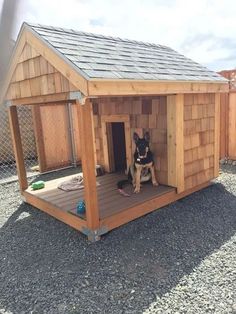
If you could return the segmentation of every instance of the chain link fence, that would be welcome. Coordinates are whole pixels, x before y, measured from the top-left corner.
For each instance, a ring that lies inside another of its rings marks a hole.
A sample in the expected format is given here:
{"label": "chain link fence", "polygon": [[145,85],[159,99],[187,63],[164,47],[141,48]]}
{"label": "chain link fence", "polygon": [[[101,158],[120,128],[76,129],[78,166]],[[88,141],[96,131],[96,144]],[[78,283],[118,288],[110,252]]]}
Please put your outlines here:
{"label": "chain link fence", "polygon": [[[15,180],[17,179],[17,173],[15,159],[14,155],[9,123],[7,105],[0,106],[0,184]],[[36,148],[32,117],[31,108],[27,107],[17,107],[21,137],[27,176],[31,176],[34,174],[31,168],[38,164]]]}
{"label": "chain link fence", "polygon": [[[39,171],[44,172],[53,171],[68,167],[76,167],[79,163],[79,155],[77,150],[78,140],[76,117],[76,113],[70,105],[61,105],[26,106],[18,106],[17,108],[23,152],[24,156],[25,166],[28,179],[40,175]],[[10,130],[7,105],[0,106],[0,184],[17,180],[17,172]],[[31,111],[37,108],[36,115]],[[36,145],[36,140],[38,145]]]}

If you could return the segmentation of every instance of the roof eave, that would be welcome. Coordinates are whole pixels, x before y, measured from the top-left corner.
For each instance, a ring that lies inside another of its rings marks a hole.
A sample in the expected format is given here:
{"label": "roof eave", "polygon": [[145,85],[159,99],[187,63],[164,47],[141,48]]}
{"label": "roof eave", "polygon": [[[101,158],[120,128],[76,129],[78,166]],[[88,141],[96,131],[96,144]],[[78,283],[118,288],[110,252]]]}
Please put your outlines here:
{"label": "roof eave", "polygon": [[209,93],[228,92],[229,88],[228,82],[223,80],[221,81],[168,81],[146,80],[123,80],[110,79],[112,80],[104,79],[90,79],[88,82],[88,91],[89,95],[94,97],[99,96],[105,96],[146,95],[174,94],[185,93]]}

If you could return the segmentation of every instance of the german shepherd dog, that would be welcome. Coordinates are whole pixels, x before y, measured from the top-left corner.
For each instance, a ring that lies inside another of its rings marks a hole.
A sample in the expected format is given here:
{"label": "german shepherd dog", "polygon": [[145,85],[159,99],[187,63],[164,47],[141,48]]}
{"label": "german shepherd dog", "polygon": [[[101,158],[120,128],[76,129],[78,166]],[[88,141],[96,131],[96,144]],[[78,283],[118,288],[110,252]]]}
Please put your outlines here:
{"label": "german shepherd dog", "polygon": [[145,132],[144,137],[140,138],[136,131],[133,135],[133,139],[136,145],[134,156],[134,161],[133,165],[129,167],[128,174],[128,180],[124,180],[117,182],[117,186],[120,193],[125,196],[130,196],[125,192],[124,192],[123,188],[126,183],[132,183],[134,187],[134,193],[140,193],[140,182],[146,182],[152,180],[152,184],[157,187],[158,185],[155,175],[153,156],[152,152],[150,150],[149,144],[150,140],[150,136],[148,132]]}

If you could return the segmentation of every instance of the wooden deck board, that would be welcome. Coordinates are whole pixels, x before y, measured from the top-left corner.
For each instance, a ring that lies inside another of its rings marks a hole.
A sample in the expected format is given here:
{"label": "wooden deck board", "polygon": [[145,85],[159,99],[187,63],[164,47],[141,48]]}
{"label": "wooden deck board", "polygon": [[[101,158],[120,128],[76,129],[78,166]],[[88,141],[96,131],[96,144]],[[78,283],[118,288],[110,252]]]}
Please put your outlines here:
{"label": "wooden deck board", "polygon": [[[129,197],[124,197],[118,193],[116,185],[119,180],[126,179],[126,176],[121,174],[114,173],[112,174],[107,174],[97,178],[97,182],[100,184],[97,188],[100,219],[103,219],[120,212],[128,208],[145,202],[146,201],[174,190],[174,188],[166,186],[153,187],[150,183],[143,185],[139,194],[133,194],[133,187],[129,185],[125,187],[125,191],[132,195]],[[67,180],[74,176],[74,175],[45,182],[45,188],[41,190],[33,191],[28,187],[27,192],[59,208],[63,211],[73,211],[76,207],[77,201],[84,199],[84,189],[66,192],[59,189],[57,187],[59,183]]]}

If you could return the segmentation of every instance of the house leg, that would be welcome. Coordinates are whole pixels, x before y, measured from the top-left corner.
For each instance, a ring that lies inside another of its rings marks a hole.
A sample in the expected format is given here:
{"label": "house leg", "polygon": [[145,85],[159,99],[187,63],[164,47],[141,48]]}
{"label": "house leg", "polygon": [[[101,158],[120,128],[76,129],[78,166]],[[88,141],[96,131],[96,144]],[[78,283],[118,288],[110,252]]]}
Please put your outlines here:
{"label": "house leg", "polygon": [[80,143],[82,155],[82,168],[84,180],[85,199],[86,209],[86,219],[88,228],[87,233],[88,239],[93,242],[99,240],[100,236],[98,235],[99,231],[100,222],[99,221],[99,214],[96,183],[95,165],[95,161],[93,121],[92,104],[89,99],[86,99],[84,104],[82,104],[78,101],[76,101],[78,110],[78,119],[79,125]]}

